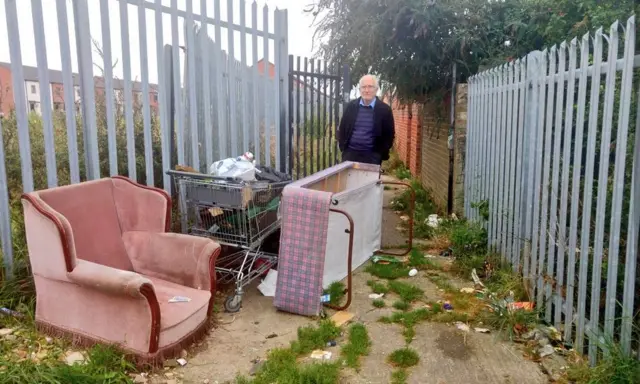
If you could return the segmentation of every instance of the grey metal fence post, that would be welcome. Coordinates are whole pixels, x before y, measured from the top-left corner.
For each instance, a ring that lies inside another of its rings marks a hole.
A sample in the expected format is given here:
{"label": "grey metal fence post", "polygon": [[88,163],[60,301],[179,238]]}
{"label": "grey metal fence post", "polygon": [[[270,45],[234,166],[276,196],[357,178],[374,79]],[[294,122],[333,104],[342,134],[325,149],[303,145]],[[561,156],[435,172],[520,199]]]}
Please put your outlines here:
{"label": "grey metal fence post", "polygon": [[[535,169],[535,153],[533,150],[538,144],[536,141],[537,133],[539,129],[538,116],[540,112],[539,95],[544,85],[539,82],[541,74],[540,69],[541,60],[543,55],[541,51],[533,51],[527,55],[526,64],[525,89],[525,106],[524,111],[526,111],[524,125],[524,134],[529,138],[529,144],[523,146],[523,173],[521,190],[525,192],[521,202],[521,211],[524,218],[521,222],[520,237],[522,240],[523,256],[522,260],[523,266],[523,275],[526,280],[530,278],[529,273],[529,267],[531,252],[531,238],[534,198],[533,189]],[[532,285],[528,285],[530,290]]]}
{"label": "grey metal fence post", "polygon": [[89,16],[88,5],[86,1],[73,0],[73,5],[79,68],[81,83],[82,114],[85,149],[85,154],[87,175],[87,179],[94,180],[100,178],[98,143],[97,136],[96,115],[92,56],[91,37],[89,33]]}

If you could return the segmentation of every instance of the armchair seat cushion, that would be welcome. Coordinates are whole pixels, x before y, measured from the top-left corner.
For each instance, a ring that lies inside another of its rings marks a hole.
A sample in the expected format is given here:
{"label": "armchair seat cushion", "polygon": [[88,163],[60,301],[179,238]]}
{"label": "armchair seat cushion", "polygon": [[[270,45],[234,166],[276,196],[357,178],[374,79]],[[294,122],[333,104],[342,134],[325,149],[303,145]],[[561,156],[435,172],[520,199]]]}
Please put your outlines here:
{"label": "armchair seat cushion", "polygon": [[[192,330],[196,328],[207,319],[207,311],[211,294],[209,291],[195,289],[180,285],[157,278],[145,276],[152,282],[160,308],[161,318],[159,348],[179,342],[181,338]],[[169,300],[176,296],[183,296],[192,299],[188,302],[184,302],[170,303]]]}

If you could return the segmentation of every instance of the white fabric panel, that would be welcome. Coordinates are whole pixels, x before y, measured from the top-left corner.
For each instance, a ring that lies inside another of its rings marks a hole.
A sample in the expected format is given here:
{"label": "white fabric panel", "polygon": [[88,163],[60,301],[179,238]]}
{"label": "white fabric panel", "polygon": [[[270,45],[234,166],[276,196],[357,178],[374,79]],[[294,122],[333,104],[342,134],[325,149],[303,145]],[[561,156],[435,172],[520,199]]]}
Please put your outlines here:
{"label": "white fabric panel", "polygon": [[[334,195],[333,199],[339,201],[338,205],[332,205],[332,208],[340,209],[350,214],[354,222],[355,232],[353,248],[352,269],[354,270],[366,262],[381,245],[381,233],[383,198],[383,187],[363,177],[358,177],[363,184],[357,188]],[[347,264],[349,240],[349,234],[344,231],[349,228],[349,222],[344,215],[332,212],[329,218],[329,223],[323,280],[323,287],[327,288],[332,282],[339,281],[347,277]],[[377,175],[372,176],[377,180]],[[360,172],[358,176],[364,176]]]}

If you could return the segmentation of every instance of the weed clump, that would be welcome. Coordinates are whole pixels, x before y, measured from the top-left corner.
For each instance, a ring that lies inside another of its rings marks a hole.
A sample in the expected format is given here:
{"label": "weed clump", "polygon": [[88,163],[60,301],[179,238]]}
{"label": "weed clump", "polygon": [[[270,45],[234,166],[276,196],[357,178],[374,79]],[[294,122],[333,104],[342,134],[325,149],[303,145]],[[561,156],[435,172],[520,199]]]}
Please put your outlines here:
{"label": "weed clump", "polygon": [[348,343],[342,347],[341,353],[345,360],[347,366],[358,370],[360,366],[360,357],[368,355],[371,347],[371,342],[366,327],[362,324],[353,324],[349,330]]}
{"label": "weed clump", "polygon": [[408,368],[417,365],[419,361],[419,356],[417,352],[411,348],[405,347],[406,348],[399,349],[391,353],[391,354],[388,358],[389,363],[396,367],[403,368]]}

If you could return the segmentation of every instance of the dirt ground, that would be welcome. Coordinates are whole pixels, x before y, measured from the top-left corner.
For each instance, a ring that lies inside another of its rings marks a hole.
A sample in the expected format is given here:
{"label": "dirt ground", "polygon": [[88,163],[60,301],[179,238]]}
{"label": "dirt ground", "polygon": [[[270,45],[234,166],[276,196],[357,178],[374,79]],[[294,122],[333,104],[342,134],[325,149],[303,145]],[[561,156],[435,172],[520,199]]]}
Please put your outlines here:
{"label": "dirt ground", "polygon": [[[209,335],[207,339],[187,355],[188,364],[184,367],[173,369],[167,371],[171,383],[178,382],[198,384],[233,382],[238,374],[248,375],[256,359],[265,357],[270,349],[277,347],[285,347],[296,338],[298,327],[313,323],[312,319],[276,311],[272,304],[272,298],[262,296],[254,285],[246,290],[242,310],[235,314],[220,314],[220,326]],[[420,363],[409,370],[408,383],[437,384],[513,383],[534,384],[549,382],[538,365],[525,359],[522,354],[514,345],[500,341],[492,334],[460,333],[451,325],[425,322],[416,326],[416,336],[411,345],[420,355]],[[365,324],[372,341],[371,353],[363,359],[361,372],[357,373],[348,369],[343,370],[342,382],[358,384],[373,383],[389,383],[393,369],[386,362],[386,358],[393,351],[406,345],[399,325],[379,323],[378,319],[393,312],[390,306],[395,299],[393,293],[385,296],[386,308],[374,309],[368,296],[372,292],[365,282],[372,277],[361,268],[354,272],[353,301],[348,311],[355,314],[354,321]],[[383,243],[394,247],[405,242],[405,236],[398,230],[401,220],[392,210],[385,208],[383,222]],[[428,300],[440,300],[442,293],[422,272],[416,276],[407,280],[423,289]],[[385,194],[385,207],[399,191],[387,190]],[[451,278],[454,285],[469,286],[469,283]],[[339,354],[339,347],[334,347],[334,356]]]}

